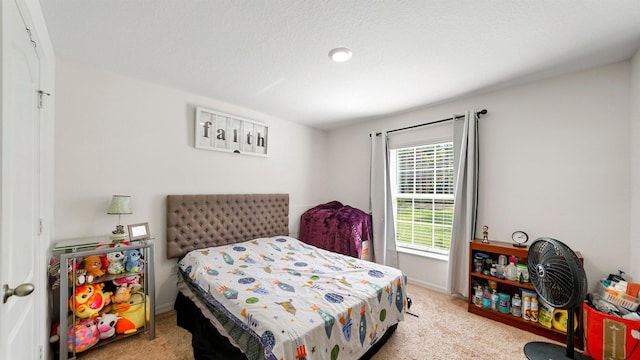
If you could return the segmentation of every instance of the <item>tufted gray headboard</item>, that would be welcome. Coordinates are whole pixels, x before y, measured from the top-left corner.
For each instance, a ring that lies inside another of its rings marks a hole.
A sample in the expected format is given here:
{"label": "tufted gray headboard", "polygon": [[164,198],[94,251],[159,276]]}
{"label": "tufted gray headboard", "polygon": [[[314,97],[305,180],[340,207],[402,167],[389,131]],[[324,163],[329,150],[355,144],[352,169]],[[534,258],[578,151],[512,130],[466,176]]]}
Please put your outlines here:
{"label": "tufted gray headboard", "polygon": [[192,250],[240,242],[256,238],[283,235],[289,235],[289,194],[211,194],[207,195],[167,195],[167,258],[179,257]]}

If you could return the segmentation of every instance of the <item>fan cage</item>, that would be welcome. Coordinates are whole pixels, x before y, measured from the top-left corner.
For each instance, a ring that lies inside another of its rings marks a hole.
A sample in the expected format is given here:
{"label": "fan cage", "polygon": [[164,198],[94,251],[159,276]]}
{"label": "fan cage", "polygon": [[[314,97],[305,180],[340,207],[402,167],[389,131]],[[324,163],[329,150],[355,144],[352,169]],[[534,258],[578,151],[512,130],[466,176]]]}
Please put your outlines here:
{"label": "fan cage", "polygon": [[527,264],[531,282],[541,298],[555,308],[566,310],[579,306],[586,297],[588,290],[586,275],[577,255],[565,244],[552,238],[539,238],[529,247]]}

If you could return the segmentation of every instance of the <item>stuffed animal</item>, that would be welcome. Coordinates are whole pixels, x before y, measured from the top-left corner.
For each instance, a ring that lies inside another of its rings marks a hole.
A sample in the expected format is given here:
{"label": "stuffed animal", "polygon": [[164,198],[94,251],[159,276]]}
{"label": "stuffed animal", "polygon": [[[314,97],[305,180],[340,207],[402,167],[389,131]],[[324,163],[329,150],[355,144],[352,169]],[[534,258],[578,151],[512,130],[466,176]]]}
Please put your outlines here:
{"label": "stuffed animal", "polygon": [[49,265],[48,270],[49,280],[49,284],[52,290],[53,290],[57,289],[60,285],[60,261],[54,258],[52,258]]}
{"label": "stuffed animal", "polygon": [[125,268],[127,272],[135,272],[137,273],[142,272],[143,266],[143,262],[141,258],[141,254],[139,250],[134,249],[132,250],[126,250],[124,256]]}
{"label": "stuffed animal", "polygon": [[[149,297],[139,293],[131,294],[131,297],[127,303],[123,303],[115,304],[116,310],[121,319],[116,323],[116,334],[127,334],[134,333],[145,324],[145,317],[148,322],[150,318],[150,308]],[[146,309],[146,317],[145,314],[145,307]]]}
{"label": "stuffed animal", "polygon": [[[86,279],[90,282],[104,275],[104,272],[102,268],[102,261],[99,255],[92,255],[84,258],[83,261],[84,264],[83,267],[86,270],[88,279]],[[89,276],[91,278],[89,281]]]}
{"label": "stuffed animal", "polygon": [[108,274],[120,274],[124,272],[125,268],[123,260],[124,260],[124,253],[120,251],[115,251],[113,252],[109,252],[106,257],[109,263],[107,270]]}
{"label": "stuffed animal", "polygon": [[75,341],[75,352],[77,353],[85,351],[95,345],[100,339],[96,321],[92,319],[82,319],[76,322],[75,329],[71,327],[68,331],[68,336],[67,347],[70,353],[73,351],[73,345]]}
{"label": "stuffed animal", "polygon": [[100,339],[106,339],[110,338],[115,335],[116,331],[115,327],[117,323],[121,318],[114,314],[105,314],[104,316],[96,318],[98,322],[97,327],[99,334]]}
{"label": "stuffed animal", "polygon": [[126,302],[130,299],[131,295],[131,288],[126,283],[121,285],[116,289],[115,293],[111,298],[112,302],[115,303],[121,303]]}
{"label": "stuffed animal", "polygon": [[99,311],[103,309],[103,307],[110,303],[110,292],[103,292],[104,283],[100,283],[96,284],[89,284],[76,287],[74,296],[71,296],[68,301],[69,309],[74,312],[77,317],[82,319],[87,318],[92,318],[98,316]]}
{"label": "stuffed animal", "polygon": [[[76,264],[76,268],[73,272],[73,262],[68,262],[67,270],[68,272],[68,283],[70,287],[75,283],[76,286],[84,285],[87,281],[86,270],[82,269],[83,268],[78,268],[79,264]],[[92,277],[89,282],[93,280]]]}
{"label": "stuffed animal", "polygon": [[116,279],[113,280],[112,283],[117,286],[121,286],[123,284],[127,284],[130,288],[132,292],[140,291],[139,290],[143,287],[140,283],[140,275],[136,274],[128,276],[122,278]]}
{"label": "stuffed animal", "polygon": [[[49,341],[51,343],[55,343],[59,342],[60,338],[60,331],[59,333],[60,327],[60,322],[61,321],[57,320],[52,324]],[[72,321],[72,317],[70,313],[67,319],[67,324],[70,324]]]}

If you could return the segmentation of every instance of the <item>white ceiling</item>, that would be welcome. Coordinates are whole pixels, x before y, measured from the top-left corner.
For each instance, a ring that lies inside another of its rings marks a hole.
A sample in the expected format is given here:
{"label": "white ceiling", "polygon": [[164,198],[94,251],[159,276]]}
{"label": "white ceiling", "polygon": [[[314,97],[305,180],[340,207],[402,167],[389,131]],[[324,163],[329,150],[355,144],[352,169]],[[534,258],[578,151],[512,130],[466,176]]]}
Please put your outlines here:
{"label": "white ceiling", "polygon": [[[346,124],[425,106],[474,93],[628,59],[640,48],[640,0],[441,0],[253,0],[40,0],[44,15],[57,57],[209,97],[287,120],[323,129],[333,129]],[[349,47],[354,57],[347,63],[332,63],[327,54],[333,47]]]}

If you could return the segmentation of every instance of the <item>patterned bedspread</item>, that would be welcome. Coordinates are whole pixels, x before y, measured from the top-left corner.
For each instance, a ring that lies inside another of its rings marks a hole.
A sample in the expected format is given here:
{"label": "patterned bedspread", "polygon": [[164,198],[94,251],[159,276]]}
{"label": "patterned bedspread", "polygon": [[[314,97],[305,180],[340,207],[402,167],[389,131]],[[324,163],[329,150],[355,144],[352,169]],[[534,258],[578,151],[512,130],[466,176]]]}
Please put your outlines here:
{"label": "patterned bedspread", "polygon": [[243,243],[192,251],[177,264],[209,302],[260,341],[264,350],[264,357],[270,360],[287,359],[355,359],[364,354],[389,327],[404,319],[406,303],[406,278],[400,270],[319,249],[290,237],[254,239]]}

